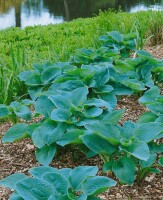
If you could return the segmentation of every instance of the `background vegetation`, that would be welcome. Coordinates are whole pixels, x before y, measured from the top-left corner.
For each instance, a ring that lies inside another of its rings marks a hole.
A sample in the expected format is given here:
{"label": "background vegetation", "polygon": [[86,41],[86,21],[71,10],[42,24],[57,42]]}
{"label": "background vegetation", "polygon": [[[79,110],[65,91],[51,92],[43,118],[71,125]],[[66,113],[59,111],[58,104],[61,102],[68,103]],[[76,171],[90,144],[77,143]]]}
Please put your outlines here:
{"label": "background vegetation", "polygon": [[0,98],[0,103],[8,103],[24,94],[26,89],[17,77],[18,73],[27,69],[31,69],[34,62],[35,63],[39,63],[46,62],[48,59],[49,62],[64,61],[68,60],[69,56],[78,48],[87,47],[97,47],[100,45],[97,39],[98,37],[107,31],[116,30],[122,33],[137,32],[137,48],[142,47],[144,43],[144,38],[146,38],[151,45],[161,44],[163,40],[163,11],[153,11],[133,13],[132,14],[120,12],[117,13],[109,11],[108,12],[100,13],[97,17],[86,19],[78,19],[71,22],[57,25],[53,25],[32,27],[28,27],[22,30],[18,28],[11,28],[7,30],[0,31],[0,89],[1,93]]}

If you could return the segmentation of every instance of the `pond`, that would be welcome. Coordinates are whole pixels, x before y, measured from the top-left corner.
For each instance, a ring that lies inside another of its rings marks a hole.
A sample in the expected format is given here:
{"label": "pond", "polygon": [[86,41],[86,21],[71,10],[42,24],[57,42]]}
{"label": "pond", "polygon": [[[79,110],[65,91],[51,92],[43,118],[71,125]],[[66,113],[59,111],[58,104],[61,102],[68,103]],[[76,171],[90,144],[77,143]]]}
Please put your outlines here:
{"label": "pond", "polygon": [[102,10],[106,10],[113,7],[116,11],[120,6],[123,11],[130,12],[135,12],[141,10],[146,10],[150,9],[157,10],[163,10],[163,0],[13,0],[0,0],[0,29],[4,29],[12,26],[21,27],[23,28],[27,26],[52,24],[61,23],[65,21],[70,21],[74,19],[82,17],[83,18],[90,17],[98,14],[100,9]]}

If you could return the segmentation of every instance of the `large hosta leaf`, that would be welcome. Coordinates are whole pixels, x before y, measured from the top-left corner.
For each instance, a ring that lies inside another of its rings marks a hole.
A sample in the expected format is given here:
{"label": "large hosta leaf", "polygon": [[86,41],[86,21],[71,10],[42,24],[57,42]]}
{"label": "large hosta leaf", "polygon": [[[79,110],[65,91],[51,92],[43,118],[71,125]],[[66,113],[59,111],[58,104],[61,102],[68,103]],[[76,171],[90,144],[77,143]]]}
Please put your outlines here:
{"label": "large hosta leaf", "polygon": [[154,114],[158,115],[162,115],[163,113],[163,103],[161,102],[157,102],[147,105],[147,108],[153,112]]}
{"label": "large hosta leaf", "polygon": [[56,144],[62,145],[60,146],[64,146],[68,144],[77,144],[82,143],[82,141],[80,137],[81,136],[85,133],[84,132],[83,130],[76,129],[71,131],[70,131],[64,134],[60,140],[56,142],[58,143]]}
{"label": "large hosta leaf", "polygon": [[61,69],[55,66],[52,66],[47,68],[42,72],[41,77],[41,81],[45,83],[44,84],[50,83],[52,81],[58,76],[61,74]]}
{"label": "large hosta leaf", "polygon": [[150,112],[146,112],[142,114],[139,118],[137,122],[138,123],[142,124],[143,123],[153,122],[157,119],[157,115],[153,114],[155,113]]}
{"label": "large hosta leaf", "polygon": [[36,154],[36,158],[40,164],[44,165],[46,166],[50,164],[53,159],[54,156],[56,152],[56,145],[52,144],[49,146],[45,145],[45,146],[39,149],[37,149]]}
{"label": "large hosta leaf", "polygon": [[36,128],[32,134],[32,139],[36,147],[41,148],[46,144],[50,145],[51,144],[55,142],[61,138],[64,133],[66,128],[65,124],[61,123],[57,123],[52,120],[49,119],[45,121],[37,128]]}
{"label": "large hosta leaf", "polygon": [[63,109],[59,109],[61,108],[57,109],[54,109],[56,110],[52,111],[51,115],[51,119],[56,121],[59,122],[67,122],[71,123],[70,118],[72,114],[69,110]]}
{"label": "large hosta leaf", "polygon": [[144,94],[139,100],[139,101],[141,104],[145,104],[145,105],[156,101],[156,100],[159,96],[160,92],[159,88],[156,86],[153,87],[144,93]]}
{"label": "large hosta leaf", "polygon": [[44,96],[40,96],[42,97],[39,97],[35,103],[35,112],[40,114],[46,117],[47,118],[49,118],[51,115],[52,110],[54,109],[54,104],[47,98],[49,97]]}
{"label": "large hosta leaf", "polygon": [[122,109],[120,110],[116,110],[112,112],[111,112],[106,115],[105,116],[102,120],[102,122],[103,122],[115,125],[116,124],[117,124],[123,115],[125,111],[126,110]]}
{"label": "large hosta leaf", "polygon": [[28,125],[23,123],[21,124],[17,124],[13,126],[7,131],[2,139],[2,141],[3,143],[14,142],[18,140],[22,140],[21,139],[29,137],[28,132],[29,134]]}
{"label": "large hosta leaf", "polygon": [[26,178],[29,178],[25,175],[20,173],[17,173],[13,174],[1,180],[0,181],[0,185],[4,187],[10,188],[11,189],[15,189],[15,183]]}
{"label": "large hosta leaf", "polygon": [[147,161],[149,158],[150,154],[148,144],[147,146],[146,142],[142,141],[136,141],[136,140],[127,146],[122,146],[121,149],[129,153],[135,157],[141,160],[143,160]]}
{"label": "large hosta leaf", "polygon": [[88,196],[91,195],[96,195],[103,192],[109,188],[114,186],[116,185],[116,181],[113,180],[106,177],[100,176],[96,176],[98,177],[92,177],[87,179],[83,182],[81,187],[83,192],[87,194]]}
{"label": "large hosta leaf", "polygon": [[17,116],[27,121],[31,120],[31,112],[29,108],[27,106],[21,105],[21,107],[20,105],[18,109],[15,110],[17,111],[14,111]]}
{"label": "large hosta leaf", "polygon": [[152,164],[154,164],[156,160],[157,156],[157,154],[151,154],[148,160],[146,161],[140,160],[141,167],[144,168],[152,166]]}
{"label": "large hosta leaf", "polygon": [[70,109],[72,107],[72,103],[71,103],[70,99],[66,98],[65,96],[59,95],[51,95],[53,96],[49,96],[49,99],[53,102],[56,107],[56,108],[65,109]]}
{"label": "large hosta leaf", "polygon": [[117,149],[106,140],[95,134],[87,134],[89,135],[84,135],[82,139],[84,144],[90,149],[94,152],[96,153],[100,153],[111,154]]}
{"label": "large hosta leaf", "polygon": [[1,119],[5,118],[9,116],[9,114],[11,114],[8,108],[8,106],[4,105],[0,105],[0,119]]}
{"label": "large hosta leaf", "polygon": [[89,118],[90,117],[91,118],[92,117],[93,118],[98,116],[102,114],[103,110],[103,109],[95,107],[91,108],[90,108],[86,110],[85,109],[84,115]]}
{"label": "large hosta leaf", "polygon": [[116,176],[121,182],[126,183],[129,185],[130,185],[134,182],[136,169],[134,163],[132,159],[127,157],[121,157],[123,158],[118,159],[120,160],[114,161],[112,168],[113,171]]}
{"label": "large hosta leaf", "polygon": [[42,176],[41,178],[49,183],[54,190],[56,190],[56,191],[59,196],[63,195],[67,195],[68,193],[68,189],[70,186],[68,180],[62,175],[58,172],[59,173],[54,173],[50,172],[52,173],[47,173]]}
{"label": "large hosta leaf", "polygon": [[36,167],[29,170],[29,172],[33,177],[40,178],[45,174],[48,173],[58,173],[58,169],[56,168],[55,168],[48,166],[38,166],[40,167]]}
{"label": "large hosta leaf", "polygon": [[116,142],[119,142],[120,138],[120,132],[117,126],[115,126],[111,124],[99,122],[100,123],[95,123],[84,126],[87,128],[85,129],[91,130],[91,131],[100,133],[100,137],[101,136],[107,141],[108,141],[114,145],[118,143]]}
{"label": "large hosta leaf", "polygon": [[53,192],[53,190],[50,184],[45,181],[42,180],[37,178],[28,178],[18,182],[17,183],[15,186],[16,190],[21,197],[25,200],[34,200],[38,199],[40,200],[44,200],[49,198]]}
{"label": "large hosta leaf", "polygon": [[91,176],[95,176],[98,171],[98,168],[93,166],[81,166],[74,168],[71,172],[69,180],[71,184],[71,185],[76,191],[78,190],[80,191],[81,184],[87,177]]}
{"label": "large hosta leaf", "polygon": [[74,89],[71,93],[70,98],[73,104],[76,106],[82,105],[86,100],[87,99],[88,89],[87,87],[79,87],[81,88]]}
{"label": "large hosta leaf", "polygon": [[153,139],[163,131],[163,125],[162,123],[154,122],[150,122],[148,123],[140,124],[137,128],[135,132],[135,137],[139,140],[146,141],[144,142],[149,142]]}

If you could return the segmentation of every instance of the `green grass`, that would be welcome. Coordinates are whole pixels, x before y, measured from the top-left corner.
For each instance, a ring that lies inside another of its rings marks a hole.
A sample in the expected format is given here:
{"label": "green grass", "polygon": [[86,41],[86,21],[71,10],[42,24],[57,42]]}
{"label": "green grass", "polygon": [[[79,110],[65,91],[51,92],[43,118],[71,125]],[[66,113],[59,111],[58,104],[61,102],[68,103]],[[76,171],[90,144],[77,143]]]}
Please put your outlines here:
{"label": "green grass", "polygon": [[18,73],[32,67],[32,63],[41,63],[47,61],[53,62],[60,61],[64,61],[68,60],[70,55],[78,48],[87,47],[98,47],[99,45],[97,38],[107,31],[116,30],[122,33],[137,32],[138,40],[138,48],[144,44],[144,38],[150,38],[150,43],[155,45],[163,42],[163,12],[159,11],[138,12],[133,14],[120,12],[116,13],[110,11],[99,14],[101,15],[93,18],[83,19],[78,19],[71,22],[57,25],[53,25],[32,27],[28,27],[22,30],[18,28],[11,28],[6,30],[0,31],[0,89],[1,93],[0,98],[0,103],[8,103],[17,98],[25,94],[26,88],[22,84],[17,77]]}

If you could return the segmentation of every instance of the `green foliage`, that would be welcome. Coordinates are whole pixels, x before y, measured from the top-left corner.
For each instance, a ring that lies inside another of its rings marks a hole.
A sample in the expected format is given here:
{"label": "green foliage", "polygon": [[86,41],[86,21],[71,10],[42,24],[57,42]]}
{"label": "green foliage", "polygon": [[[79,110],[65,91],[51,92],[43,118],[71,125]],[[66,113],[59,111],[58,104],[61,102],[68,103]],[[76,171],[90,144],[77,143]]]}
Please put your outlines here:
{"label": "green foliage", "polygon": [[[153,11],[132,13],[117,12],[107,11],[94,18],[86,19],[78,19],[71,22],[57,25],[53,25],[32,27],[27,27],[23,30],[19,28],[11,28],[6,30],[0,31],[0,67],[0,89],[1,93],[0,100],[0,104],[8,104],[12,101],[25,95],[27,90],[24,84],[18,79],[17,75],[22,71],[33,68],[33,63],[42,63],[47,60],[53,63],[57,61],[67,61],[70,55],[73,54],[76,49],[81,48],[93,47],[95,48],[100,46],[100,43],[97,38],[108,31],[112,31],[117,30],[124,34],[138,31],[137,32],[137,37],[136,42],[138,45],[139,41],[151,38],[151,42],[155,45],[163,42],[162,34],[163,18],[162,11]],[[100,53],[94,49],[90,59],[97,60],[102,59],[104,60],[116,53],[116,51],[110,50],[105,52],[105,48],[103,48]],[[110,32],[110,36],[119,42],[120,42],[119,36],[113,35]],[[163,72],[159,77],[160,81],[163,76]],[[129,47],[130,47],[130,43],[124,43]],[[35,78],[38,76],[35,73]],[[128,37],[134,37],[129,35]]]}
{"label": "green foliage", "polygon": [[[156,75],[159,75],[162,70],[160,63],[147,52],[140,50],[136,51],[137,58],[131,58],[130,55],[133,52],[135,44],[133,37],[127,36],[114,31],[100,37],[104,42],[101,47],[93,50],[88,48],[79,50],[70,58],[69,62],[59,62],[34,65],[34,69],[19,73],[19,77],[28,87],[28,93],[31,100],[16,101],[12,102],[9,106],[1,105],[2,112],[1,116],[5,118],[21,118],[27,121],[39,115],[42,116],[42,120],[38,123],[29,124],[21,123],[15,125],[9,129],[2,139],[4,143],[17,141],[26,137],[30,137],[36,147],[36,158],[41,164],[46,166],[50,164],[58,149],[58,146],[62,146],[74,144],[83,145],[87,148],[86,152],[87,156],[98,154],[104,161],[104,169],[107,171],[112,171],[121,182],[131,185],[135,180],[140,181],[149,173],[160,173],[156,167],[162,163],[162,157],[156,166],[156,158],[163,150],[157,146],[157,139],[163,138],[163,124],[162,117],[163,99],[158,87],[154,85],[156,81]],[[152,111],[146,113],[141,116],[137,123],[131,121],[127,121],[122,125],[118,124],[125,111],[123,110],[115,110],[117,103],[117,97],[125,95],[140,94],[144,92],[143,96],[138,101]],[[86,195],[92,195],[104,190],[102,189],[92,187],[96,181],[99,183],[99,179],[94,177],[89,180],[85,180],[85,185],[81,186]],[[79,178],[75,173],[71,178],[79,181],[84,176],[80,173]],[[27,179],[27,187],[31,187],[35,178],[33,179]],[[78,192],[79,182],[78,184],[72,180],[72,185]],[[35,109],[33,115],[27,106],[31,106]],[[41,179],[36,180],[36,184],[43,184]],[[25,195],[21,184],[21,191],[20,195]],[[52,192],[48,189],[45,194],[49,195]],[[105,187],[105,180],[103,180],[101,186]],[[45,178],[49,179],[49,175]],[[86,198],[82,196],[79,198]]]}
{"label": "green foliage", "polygon": [[[33,168],[28,172],[34,177],[29,177],[23,174],[15,174],[11,175],[4,179],[0,181],[0,185],[15,190],[10,197],[10,199],[14,199],[14,197],[17,199],[22,199],[26,200],[30,198],[32,200],[36,199],[40,199],[73,200],[84,200],[91,199],[95,198],[99,194],[107,189],[116,185],[116,182],[113,180],[103,176],[96,176],[98,169],[97,167],[85,166],[80,166],[73,169],[68,168],[64,168],[60,170],[50,167],[39,167]],[[99,199],[101,198],[96,198]]]}

